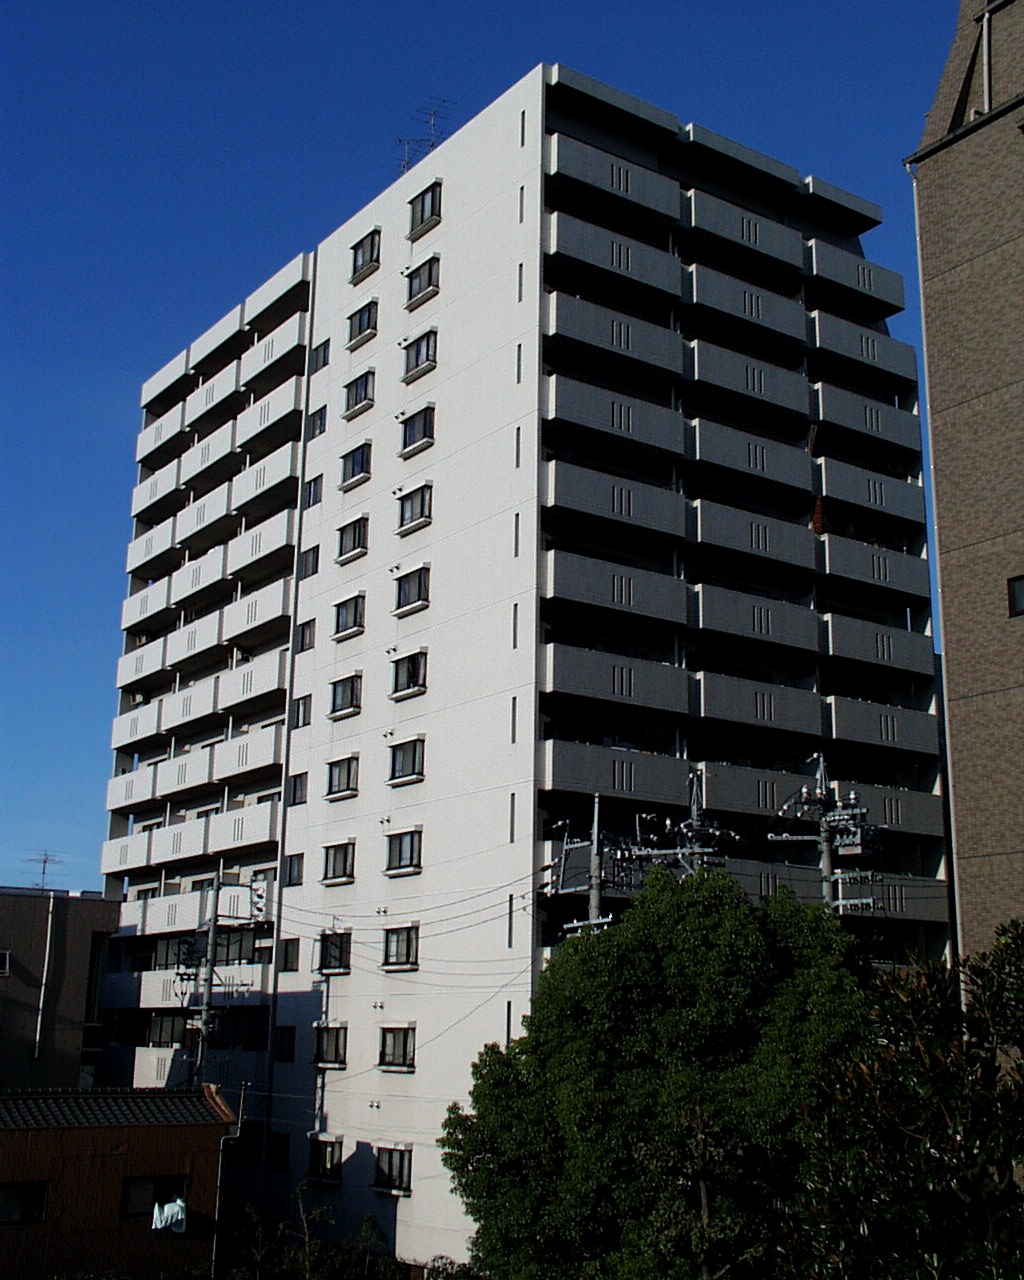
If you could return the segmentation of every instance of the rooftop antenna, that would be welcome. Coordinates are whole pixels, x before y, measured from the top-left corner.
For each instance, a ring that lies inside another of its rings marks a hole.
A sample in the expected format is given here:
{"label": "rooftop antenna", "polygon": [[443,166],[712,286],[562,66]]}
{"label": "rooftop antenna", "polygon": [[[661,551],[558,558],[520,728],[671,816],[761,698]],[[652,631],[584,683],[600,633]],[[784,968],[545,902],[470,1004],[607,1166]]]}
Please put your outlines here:
{"label": "rooftop antenna", "polygon": [[46,885],[47,870],[51,865],[58,866],[63,865],[63,860],[56,852],[45,849],[32,849],[28,851],[33,855],[22,860],[40,865],[40,880],[38,885],[33,886],[45,891]]}
{"label": "rooftop antenna", "polygon": [[425,122],[428,135],[419,137],[397,138],[397,144],[404,149],[399,172],[404,173],[435,149],[438,144],[443,141],[446,135],[442,122],[450,115],[453,102],[442,98],[417,109],[417,113]]}

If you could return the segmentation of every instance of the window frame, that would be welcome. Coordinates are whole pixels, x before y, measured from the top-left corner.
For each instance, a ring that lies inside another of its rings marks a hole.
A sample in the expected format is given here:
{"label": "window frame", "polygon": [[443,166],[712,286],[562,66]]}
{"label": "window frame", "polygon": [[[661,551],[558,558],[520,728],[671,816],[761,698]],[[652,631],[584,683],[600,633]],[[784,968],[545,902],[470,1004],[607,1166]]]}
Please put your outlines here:
{"label": "window frame", "polygon": [[374,297],[368,300],[348,316],[349,334],[348,341],[346,345],[349,351],[355,350],[369,341],[377,335],[379,307],[378,299]]}
{"label": "window frame", "polygon": [[[335,564],[342,565],[368,554],[368,537],[369,515],[364,513],[338,528],[338,553],[335,559]],[[346,541],[351,543],[346,550]]]}
{"label": "window frame", "polygon": [[299,972],[301,960],[301,939],[297,938],[281,938],[281,953],[280,972]]}
{"label": "window frame", "polygon": [[417,873],[422,870],[422,827],[417,827],[387,835],[387,855],[385,873],[390,876],[398,876]]}
{"label": "window frame", "polygon": [[310,348],[309,365],[309,375],[313,374],[330,364],[330,337]]}
{"label": "window frame", "polygon": [[[352,839],[323,847],[324,863],[322,880],[326,883],[351,883],[354,879],[354,870],[356,847],[356,840]],[[340,858],[341,870],[336,864]]]}
{"label": "window frame", "polygon": [[386,1071],[412,1073],[415,1069],[415,1042],[416,1030],[415,1026],[380,1027],[378,1067]]}
{"label": "window frame", "polygon": [[348,930],[324,930],[320,936],[320,952],[318,957],[317,970],[322,973],[349,973],[351,969],[351,951],[352,933]]}
{"label": "window frame", "polygon": [[393,1195],[411,1196],[411,1169],[412,1147],[374,1147],[375,1162],[374,1189]]}
{"label": "window frame", "polygon": [[391,692],[389,696],[392,701],[399,701],[421,695],[427,691],[427,661],[428,651],[424,648],[392,660],[393,675]]}
{"label": "window frame", "polygon": [[399,515],[398,525],[396,531],[399,536],[406,536],[432,523],[432,494],[433,486],[431,482],[427,482],[398,497]]}
{"label": "window frame", "polygon": [[[359,592],[341,601],[334,604],[334,629],[331,639],[337,642],[350,638],[362,633],[365,628],[365,592]],[[350,625],[340,629],[338,623],[345,620],[339,611],[349,605],[354,605],[353,613],[355,616]]]}
{"label": "window frame", "polygon": [[375,389],[375,370],[371,368],[362,372],[345,384],[345,407],[342,416],[347,422],[369,409],[374,405]]}
{"label": "window frame", "polygon": [[343,1139],[312,1137],[310,1141],[310,1154],[307,1178],[319,1181],[337,1182],[341,1180],[343,1168]]}
{"label": "window frame", "polygon": [[322,473],[307,479],[303,484],[302,497],[302,509],[307,510],[321,502],[323,494],[323,477]]}
{"label": "window frame", "polygon": [[388,970],[413,970],[418,968],[419,958],[418,950],[419,934],[419,924],[413,924],[384,929],[382,968]]}
{"label": "window frame", "polygon": [[429,328],[403,345],[405,360],[405,370],[400,381],[409,384],[437,367],[437,328]]}
{"label": "window frame", "polygon": [[[428,607],[430,603],[430,565],[422,565],[401,575],[395,579],[396,587],[396,604],[392,614],[397,617],[402,617]],[[403,603],[402,600],[405,584],[411,584],[419,594]]]}
{"label": "window frame", "polygon": [[410,227],[406,238],[411,241],[416,240],[440,223],[442,215],[441,197],[442,193],[442,180],[438,177],[408,201],[410,209]]}
{"label": "window frame", "polygon": [[0,1227],[46,1222],[50,1187],[50,1179],[16,1179],[2,1184],[5,1195],[3,1203],[3,1211],[0,1215]]}
{"label": "window frame", "polygon": [[407,272],[407,299],[404,306],[407,311],[414,310],[439,293],[440,255],[435,253]]}
{"label": "window frame", "polygon": [[375,227],[351,246],[352,259],[351,284],[356,284],[366,278],[380,267],[381,231],[379,227]]}
{"label": "window frame", "polygon": [[[417,736],[391,745],[389,749],[389,770],[388,785],[394,787],[414,784],[424,781],[425,737]],[[401,768],[404,772],[397,772]]]}
{"label": "window frame", "polygon": [[298,555],[297,574],[299,581],[304,581],[318,573],[319,569],[319,545],[300,551]]}
{"label": "window frame", "polygon": [[292,731],[307,726],[311,723],[312,696],[307,694],[293,698],[290,707],[289,726]]}
{"label": "window frame", "polygon": [[300,887],[304,882],[304,852],[285,854],[283,862],[282,888]]}
{"label": "window frame", "polygon": [[335,801],[350,798],[358,794],[358,782],[359,754],[353,754],[327,763],[327,789],[324,797],[330,801]]}
{"label": "window frame", "polygon": [[397,455],[402,458],[408,458],[433,445],[435,437],[435,406],[431,402],[401,420],[402,432],[402,444]]}
{"label": "window frame", "polygon": [[302,772],[288,776],[287,781],[287,793],[286,806],[291,807],[306,804],[308,800],[308,773]]}
{"label": "window frame", "polygon": [[315,648],[316,634],[316,618],[297,623],[295,631],[295,653],[306,652]]}
{"label": "window frame", "polygon": [[1024,575],[1015,575],[1007,578],[1008,610],[1011,618],[1024,616]]}
{"label": "window frame", "polygon": [[361,712],[362,672],[357,671],[330,683],[331,700],[328,718],[332,720],[339,720],[357,715]]}
{"label": "window frame", "polygon": [[347,1064],[347,1040],[348,1028],[347,1024],[333,1024],[314,1026],[315,1038],[313,1063],[319,1067],[344,1068]]}
{"label": "window frame", "polygon": [[327,406],[324,405],[306,415],[304,431],[304,437],[307,442],[325,433],[326,429]]}
{"label": "window frame", "polygon": [[346,492],[369,480],[371,476],[372,441],[364,440],[350,449],[341,456],[341,474],[338,486],[340,491]]}

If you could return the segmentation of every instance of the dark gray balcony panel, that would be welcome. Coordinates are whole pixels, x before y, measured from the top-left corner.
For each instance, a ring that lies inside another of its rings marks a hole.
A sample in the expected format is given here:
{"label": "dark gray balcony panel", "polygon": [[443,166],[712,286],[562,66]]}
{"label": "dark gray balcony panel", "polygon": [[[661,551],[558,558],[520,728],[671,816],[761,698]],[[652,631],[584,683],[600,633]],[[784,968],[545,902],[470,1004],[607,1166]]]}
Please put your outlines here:
{"label": "dark gray balcony panel", "polygon": [[797,794],[802,786],[812,780],[802,776],[784,772],[758,769],[717,762],[705,762],[698,766],[702,775],[705,807],[720,813],[735,813],[773,817],[789,798]]}
{"label": "dark gray balcony panel", "polygon": [[683,432],[685,420],[678,411],[572,380],[561,375],[547,377],[542,386],[542,414],[549,419],[556,418],[681,454],[684,446]]}
{"label": "dark gray balcony panel", "polygon": [[700,714],[707,718],[728,720],[740,724],[765,726],[819,737],[822,729],[821,699],[816,692],[707,672],[697,674],[697,682],[700,693]]}
{"label": "dark gray balcony panel", "polygon": [[816,415],[822,421],[874,436],[887,442],[920,452],[921,446],[921,424],[917,414],[823,383],[814,385]]}
{"label": "dark gray balcony panel", "polygon": [[793,865],[783,861],[771,862],[726,857],[723,861],[723,869],[736,880],[747,895],[758,902],[778,894],[780,889],[789,889],[801,903],[811,906],[820,905],[823,899],[821,870],[816,866]]}
{"label": "dark gray balcony panel", "polygon": [[933,755],[938,751],[938,719],[932,714],[873,702],[829,696],[823,699],[830,709],[831,735],[836,739],[917,752]]}
{"label": "dark gray balcony panel", "polygon": [[742,164],[793,186],[800,186],[804,180],[798,170],[699,125],[691,123],[681,129],[682,137],[692,143],[706,147]]}
{"label": "dark gray balcony panel", "polygon": [[848,780],[841,780],[836,783],[839,794],[843,796],[856,791],[859,802],[868,809],[867,820],[876,825],[913,835],[942,836],[944,832],[942,796],[929,793],[867,785]]}
{"label": "dark gray balcony panel", "polygon": [[556,506],[626,523],[639,528],[683,536],[685,532],[686,503],[678,493],[562,462],[545,463],[541,472],[540,500],[543,506]]}
{"label": "dark gray balcony panel", "polygon": [[746,594],[707,584],[699,584],[694,589],[699,611],[699,625],[705,630],[725,633],[813,650],[818,648],[818,618],[811,608],[755,595]]}
{"label": "dark gray balcony panel", "polygon": [[801,342],[806,338],[806,314],[801,303],[698,264],[687,269],[684,278],[684,300],[696,305],[705,306]]}
{"label": "dark gray balcony panel", "polygon": [[683,580],[666,575],[563,552],[551,551],[546,553],[543,560],[541,594],[546,598],[556,597],[656,618],[681,622],[687,619],[687,589]]}
{"label": "dark gray balcony panel", "polygon": [[548,217],[546,252],[553,254],[562,254],[612,272],[626,279],[651,286],[677,297],[680,293],[683,269],[679,259],[667,252],[571,217],[563,213],[555,213]]}
{"label": "dark gray balcony panel", "polygon": [[836,614],[825,614],[824,618],[827,626],[828,652],[833,655],[873,663],[880,663],[888,667],[930,675],[934,673],[934,651],[931,637],[915,632],[877,625],[871,622]]}
{"label": "dark gray balcony panel", "polygon": [[683,358],[684,344],[679,335],[669,330],[563,293],[548,295],[547,333],[583,342],[600,349],[603,353],[623,356],[681,374],[684,369]]}
{"label": "dark gray balcony panel", "polygon": [[692,229],[704,231],[744,247],[767,255],[791,266],[800,267],[803,262],[803,243],[799,232],[763,216],[729,203],[699,190],[684,192],[683,207],[683,219]]}
{"label": "dark gray balcony panel", "polygon": [[637,163],[598,149],[562,134],[556,134],[549,139],[548,173],[561,175],[590,185],[608,194],[624,199],[674,220],[678,219],[680,195],[678,183]]}
{"label": "dark gray balcony panel", "polygon": [[692,676],[682,668],[655,662],[561,645],[547,645],[542,648],[541,688],[547,692],[557,692],[685,714],[690,714]]}
{"label": "dark gray balcony panel", "polygon": [[935,923],[947,923],[949,919],[948,886],[944,880],[872,870],[849,870],[839,869],[834,886],[835,913],[842,916],[898,918]]}
{"label": "dark gray balcony panel", "polygon": [[869,297],[877,299],[893,312],[902,310],[904,306],[904,291],[902,277],[897,273],[820,239],[811,239],[808,243],[808,264],[812,273]]}
{"label": "dark gray balcony panel", "polygon": [[561,790],[609,796],[627,796],[638,801],[685,805],[689,794],[690,766],[684,759],[613,747],[605,747],[549,739],[540,744],[540,787],[544,790]]}
{"label": "dark gray balcony panel", "polygon": [[760,477],[809,492],[812,487],[812,464],[809,454],[804,450],[789,446],[705,419],[697,419],[686,431],[687,457],[732,468],[742,473]]}
{"label": "dark gray balcony panel", "polygon": [[700,542],[762,557],[776,563],[782,562],[809,569],[815,565],[815,538],[809,528],[762,515],[736,509],[701,499],[690,504],[696,516],[695,537]]}
{"label": "dark gray balcony panel", "polygon": [[820,461],[821,491],[823,495],[924,525],[925,519],[924,488],[918,483],[883,475],[826,457]]}
{"label": "dark gray balcony panel", "polygon": [[910,382],[916,382],[916,354],[913,347],[875,330],[855,324],[820,310],[808,313],[810,342],[821,349],[872,367]]}
{"label": "dark gray balcony panel", "polygon": [[809,406],[808,386],[800,374],[769,363],[759,358],[743,355],[702,340],[697,340],[690,344],[693,362],[692,375],[695,379],[800,414],[807,414]]}
{"label": "dark gray balcony panel", "polygon": [[855,233],[860,234],[880,224],[882,219],[882,211],[877,204],[842,189],[815,176],[811,175],[803,179],[803,184],[808,195],[817,200],[823,201],[833,206],[833,210],[838,210],[847,215],[853,215]]}
{"label": "dark gray balcony panel", "polygon": [[839,578],[844,578],[926,598],[930,592],[928,566],[924,559],[897,551],[867,544],[828,533],[821,538],[824,571]]}

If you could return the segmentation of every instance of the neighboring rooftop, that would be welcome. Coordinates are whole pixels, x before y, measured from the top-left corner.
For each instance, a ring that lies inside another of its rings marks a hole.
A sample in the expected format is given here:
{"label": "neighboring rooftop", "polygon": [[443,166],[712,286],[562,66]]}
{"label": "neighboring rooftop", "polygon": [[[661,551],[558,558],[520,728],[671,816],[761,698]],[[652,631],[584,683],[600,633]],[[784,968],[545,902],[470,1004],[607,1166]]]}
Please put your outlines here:
{"label": "neighboring rooftop", "polygon": [[199,1089],[171,1089],[29,1090],[0,1090],[0,1129],[111,1127],[169,1125],[232,1124],[235,1118],[215,1087],[206,1085]]}

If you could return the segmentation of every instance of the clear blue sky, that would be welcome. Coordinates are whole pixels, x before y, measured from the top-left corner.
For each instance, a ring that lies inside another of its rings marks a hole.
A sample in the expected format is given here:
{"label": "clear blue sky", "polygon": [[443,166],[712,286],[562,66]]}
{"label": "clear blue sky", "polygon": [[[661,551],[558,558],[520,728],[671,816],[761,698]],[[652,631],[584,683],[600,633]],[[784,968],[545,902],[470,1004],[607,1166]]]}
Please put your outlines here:
{"label": "clear blue sky", "polygon": [[34,850],[60,853],[48,882],[69,889],[98,886],[119,629],[140,383],[293,256],[314,246],[398,174],[398,139],[424,131],[418,109],[443,97],[452,131],[540,61],[560,61],[882,204],[888,221],[866,241],[870,256],[906,274],[910,306],[892,330],[906,341],[919,342],[912,192],[900,160],[914,149],[952,37],[958,0],[657,0],[643,7],[604,0],[347,3],[322,0],[4,0],[0,13],[0,411],[4,440],[0,479],[0,795],[0,884],[28,884],[38,877]]}

